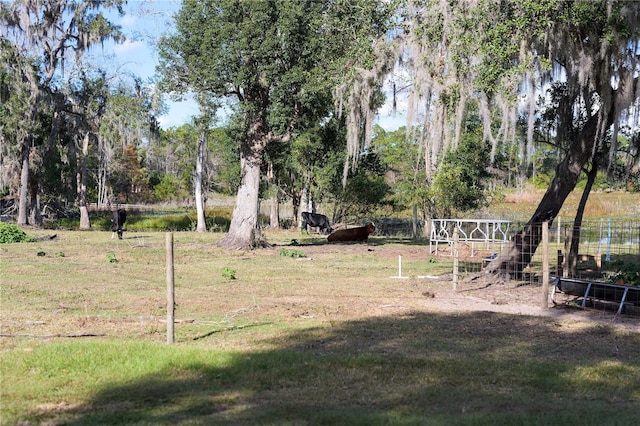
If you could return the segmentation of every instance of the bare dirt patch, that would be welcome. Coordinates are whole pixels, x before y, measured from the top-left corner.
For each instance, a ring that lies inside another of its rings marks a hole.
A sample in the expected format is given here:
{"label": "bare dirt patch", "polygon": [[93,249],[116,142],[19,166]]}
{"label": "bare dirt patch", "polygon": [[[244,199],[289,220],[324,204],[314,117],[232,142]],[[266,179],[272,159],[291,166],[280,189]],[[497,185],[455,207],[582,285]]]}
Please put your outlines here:
{"label": "bare dirt patch", "polygon": [[[640,316],[636,315],[617,314],[609,309],[581,309],[572,302],[576,297],[557,293],[552,301],[549,295],[548,308],[543,308],[544,295],[540,284],[507,283],[499,281],[469,282],[461,281],[454,290],[452,274],[445,274],[437,278],[411,277],[400,285],[413,294],[420,293],[420,306],[425,309],[446,312],[465,312],[482,311],[558,318],[571,322],[592,321],[628,330],[640,332]],[[320,254],[333,253],[349,255],[359,253],[368,252],[380,259],[394,260],[401,256],[403,260],[424,260],[435,255],[433,251],[429,252],[429,246],[402,245],[378,243],[374,240],[368,244],[329,244],[307,245],[301,247],[307,256],[311,258]],[[484,255],[477,251],[471,258],[471,249],[463,245],[460,250],[461,259],[477,263]],[[403,303],[395,306],[391,305],[384,306],[380,311],[401,310],[412,304]],[[449,250],[445,247],[439,249],[438,258],[451,261]],[[549,290],[553,292],[553,285],[549,284]],[[366,310],[371,314],[371,305]]]}

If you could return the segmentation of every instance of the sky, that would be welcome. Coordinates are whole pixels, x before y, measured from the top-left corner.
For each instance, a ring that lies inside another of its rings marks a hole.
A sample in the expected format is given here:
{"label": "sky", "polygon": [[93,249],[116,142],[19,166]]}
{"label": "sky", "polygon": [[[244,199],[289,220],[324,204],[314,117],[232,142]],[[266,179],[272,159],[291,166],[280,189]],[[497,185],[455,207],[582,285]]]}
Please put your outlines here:
{"label": "sky", "polygon": [[[172,16],[180,10],[181,0],[129,0],[125,8],[125,15],[119,17],[117,13],[108,15],[112,22],[120,26],[127,40],[123,44],[106,43],[100,52],[101,60],[107,60],[111,69],[120,76],[135,75],[139,77],[143,83],[152,83],[155,73],[155,68],[158,63],[158,57],[155,45],[160,36],[173,30],[173,23]],[[197,104],[190,97],[179,103],[166,98],[165,99],[169,111],[159,117],[160,126],[164,129],[180,126],[190,121],[199,111]],[[406,124],[404,114],[400,112],[393,112],[389,105],[380,110],[376,123],[380,125],[387,130],[394,130]]]}
{"label": "sky", "polygon": [[[125,13],[122,17],[115,13],[107,15],[117,25],[119,25],[126,38],[125,42],[120,44],[106,43],[101,54],[111,62],[110,68],[122,78],[132,74],[139,77],[144,84],[152,85],[158,63],[158,55],[155,45],[161,36],[171,31],[173,27],[172,15],[180,10],[180,0],[129,0],[124,9]],[[169,110],[158,119],[162,128],[178,127],[190,121],[192,117],[198,114],[198,106],[193,100],[188,98],[182,102],[177,102],[164,98]]]}

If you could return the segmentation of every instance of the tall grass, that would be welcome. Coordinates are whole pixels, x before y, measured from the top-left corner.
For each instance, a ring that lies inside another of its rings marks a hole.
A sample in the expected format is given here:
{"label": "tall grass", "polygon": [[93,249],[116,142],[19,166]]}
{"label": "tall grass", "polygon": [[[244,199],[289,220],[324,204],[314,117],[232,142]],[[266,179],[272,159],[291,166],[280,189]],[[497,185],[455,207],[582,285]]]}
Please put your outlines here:
{"label": "tall grass", "polygon": [[[616,192],[591,192],[585,210],[584,219],[591,220],[611,217],[626,218],[632,218],[640,215],[640,193]],[[494,203],[482,212],[495,218],[525,221],[531,217],[543,196],[545,191],[529,189],[521,192],[510,192],[506,194],[504,200]],[[564,203],[559,216],[566,220],[573,220],[581,195],[581,191],[573,191]]]}

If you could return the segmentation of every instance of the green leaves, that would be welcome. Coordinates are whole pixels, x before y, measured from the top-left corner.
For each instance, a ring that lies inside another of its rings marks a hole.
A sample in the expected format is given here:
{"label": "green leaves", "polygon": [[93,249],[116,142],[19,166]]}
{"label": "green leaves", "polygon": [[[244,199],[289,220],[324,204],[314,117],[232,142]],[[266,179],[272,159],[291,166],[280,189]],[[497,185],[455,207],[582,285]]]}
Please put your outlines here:
{"label": "green leaves", "polygon": [[306,256],[303,251],[292,249],[288,249],[284,248],[280,250],[279,254],[280,256],[296,258],[305,258]]}
{"label": "green leaves", "polygon": [[490,175],[486,170],[489,164],[489,150],[482,140],[480,127],[476,130],[466,134],[463,138],[458,148],[449,151],[445,156],[434,178],[431,192],[435,200],[435,208],[440,217],[453,217],[454,214],[479,208],[487,202],[483,188]]}
{"label": "green leaves", "polygon": [[35,238],[29,236],[20,228],[16,225],[3,222],[0,222],[0,244],[5,243],[30,242],[36,241]]}
{"label": "green leaves", "polygon": [[290,123],[292,116],[299,115],[296,124],[307,114],[315,120],[326,117],[332,104],[323,102],[318,104],[318,97],[330,99],[332,86],[345,73],[345,64],[365,60],[370,54],[372,37],[384,32],[384,19],[389,13],[383,2],[369,0],[324,2],[309,0],[258,1],[242,2],[227,0],[201,0],[185,2],[176,19],[177,33],[160,44],[161,68],[167,90],[185,90],[189,88],[210,93],[221,98],[229,97],[253,106],[253,111],[271,119],[270,125],[282,133]]}

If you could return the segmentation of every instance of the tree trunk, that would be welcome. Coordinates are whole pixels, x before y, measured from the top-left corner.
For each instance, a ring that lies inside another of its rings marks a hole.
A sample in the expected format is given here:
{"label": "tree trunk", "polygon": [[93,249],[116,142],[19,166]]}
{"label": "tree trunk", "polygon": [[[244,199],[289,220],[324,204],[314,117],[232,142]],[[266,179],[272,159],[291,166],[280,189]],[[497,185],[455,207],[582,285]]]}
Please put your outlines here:
{"label": "tree trunk", "polygon": [[296,217],[297,227],[301,229],[302,223],[302,218],[301,216],[302,212],[310,212],[309,207],[310,202],[309,201],[309,186],[306,182],[302,190],[300,201],[300,207],[296,213]]}
{"label": "tree trunk", "polygon": [[201,130],[199,134],[196,161],[196,169],[194,187],[195,185],[195,199],[197,214],[197,225],[196,232],[206,232],[205,209],[204,209],[203,184],[202,185],[203,178],[204,149],[206,140],[204,130]]}
{"label": "tree trunk", "polygon": [[83,139],[81,155],[80,153],[78,156],[77,187],[78,201],[80,212],[80,219],[79,230],[87,230],[91,228],[91,225],[87,207],[87,163],[89,143],[89,132],[86,132]]}
{"label": "tree trunk", "polygon": [[17,225],[28,225],[28,198],[29,194],[28,190],[29,180],[29,163],[31,144],[31,137],[27,136],[23,142],[21,148],[21,172],[19,194],[18,216]]}
{"label": "tree trunk", "polygon": [[291,196],[292,202],[292,221],[291,228],[293,229],[297,229],[301,227],[301,223],[299,219],[300,214],[301,216],[300,207],[301,201],[301,197],[295,194]]}
{"label": "tree trunk", "polygon": [[108,176],[108,162],[105,145],[106,143],[102,135],[98,134],[98,183],[97,181],[98,189],[98,193],[97,208],[103,208],[109,205]]}
{"label": "tree trunk", "polygon": [[275,229],[280,229],[279,222],[279,201],[278,190],[279,189],[275,188],[275,192],[272,198],[271,206],[270,211],[270,228]]}
{"label": "tree trunk", "polygon": [[[542,238],[542,223],[548,220],[550,225],[559,212],[565,200],[575,187],[583,167],[591,157],[595,147],[598,126],[599,114],[595,114],[588,120],[576,139],[572,142],[564,159],[556,168],[555,176],[533,215],[522,231],[515,235],[502,251],[485,269],[485,273],[492,273],[496,274],[505,273],[512,275],[519,276],[524,268],[529,264]],[[613,111],[603,117],[610,124],[613,120]]]}
{"label": "tree trunk", "polygon": [[589,195],[597,176],[598,168],[597,160],[594,158],[592,162],[592,166],[587,175],[587,181],[580,201],[577,210],[571,235],[571,244],[569,252],[568,263],[570,270],[570,276],[575,277],[577,273],[577,260],[579,252],[580,232],[586,205]]}
{"label": "tree trunk", "polygon": [[228,234],[220,240],[219,244],[226,249],[245,250],[268,246],[262,238],[259,222],[259,194],[260,172],[265,145],[264,137],[259,139],[254,137],[247,142],[242,142],[241,153],[241,172],[242,178],[238,191]]}
{"label": "tree trunk", "polygon": [[43,218],[41,212],[41,192],[40,177],[36,174],[31,172],[29,178],[30,182],[29,186],[31,194],[31,200],[29,212],[29,221],[32,225],[39,226],[43,226]]}

